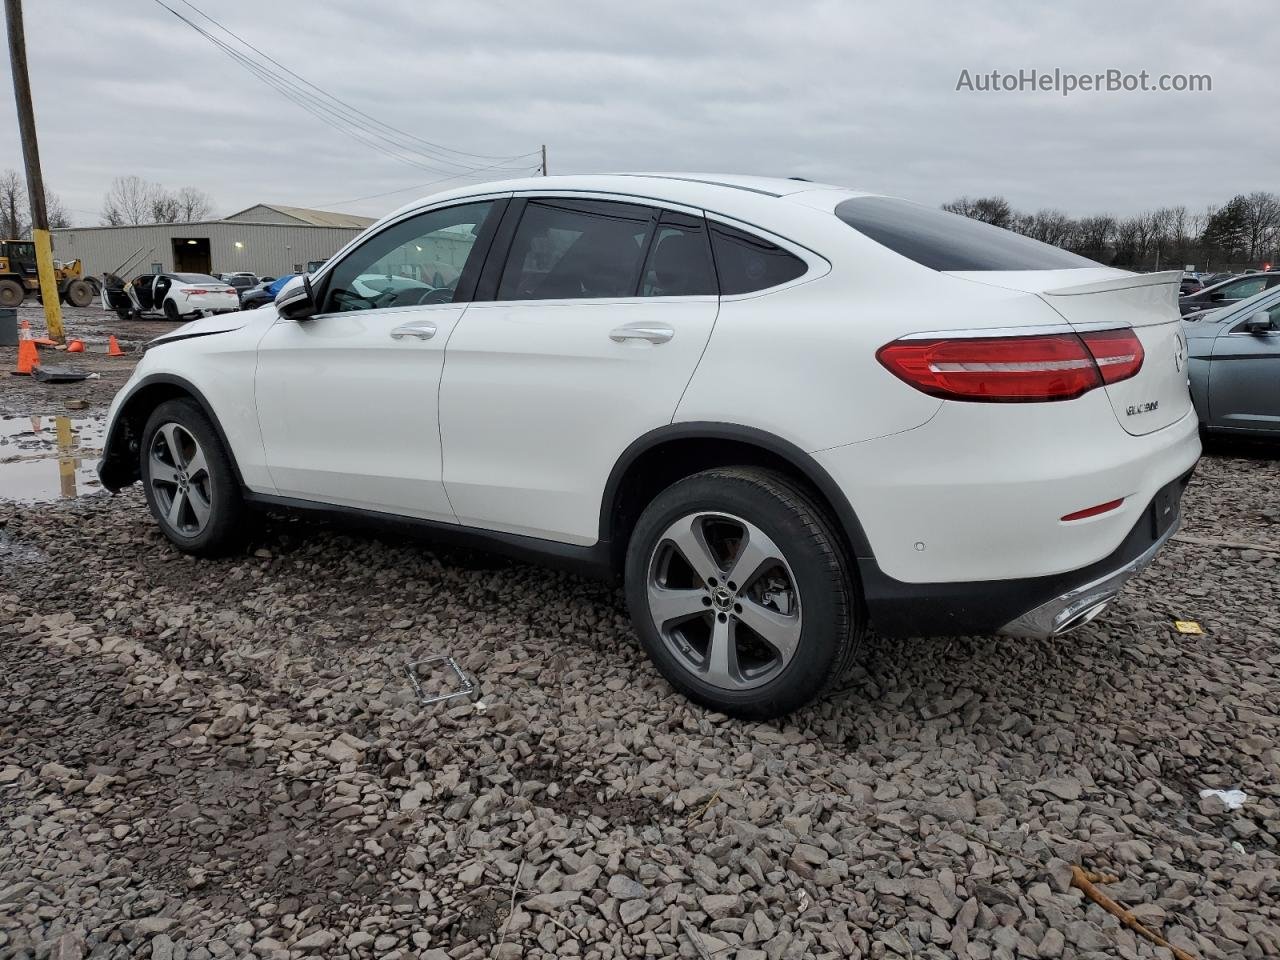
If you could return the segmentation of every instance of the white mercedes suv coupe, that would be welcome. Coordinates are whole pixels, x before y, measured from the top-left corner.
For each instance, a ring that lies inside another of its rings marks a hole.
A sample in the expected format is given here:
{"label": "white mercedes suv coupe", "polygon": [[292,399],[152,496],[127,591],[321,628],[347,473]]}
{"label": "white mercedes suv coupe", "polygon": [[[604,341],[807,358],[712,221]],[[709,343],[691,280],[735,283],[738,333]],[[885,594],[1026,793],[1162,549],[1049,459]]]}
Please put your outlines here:
{"label": "white mercedes suv coupe", "polygon": [[309,277],[292,279],[269,308],[198,320],[152,342],[112,407],[100,478],[112,491],[140,480],[154,518],[178,549],[207,556],[236,547],[256,506],[319,509],[417,527],[442,540],[480,545],[622,580],[638,639],[669,683],[699,703],[744,718],[778,717],[836,683],[862,635],[1005,634],[1050,637],[1092,619],[1177,528],[1180,497],[1200,452],[1177,302],[1180,273],[1131,274],[981,223],[894,198],[796,180],[700,175],[613,175],[537,178],[456,189],[407,206],[369,228]]}

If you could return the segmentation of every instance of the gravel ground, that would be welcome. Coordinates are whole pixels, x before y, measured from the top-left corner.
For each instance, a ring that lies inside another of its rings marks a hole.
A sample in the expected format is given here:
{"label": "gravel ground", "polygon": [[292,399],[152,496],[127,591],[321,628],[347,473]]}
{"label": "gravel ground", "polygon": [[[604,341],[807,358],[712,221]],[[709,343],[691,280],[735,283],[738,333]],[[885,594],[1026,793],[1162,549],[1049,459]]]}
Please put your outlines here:
{"label": "gravel ground", "polygon": [[[1186,501],[1186,537],[1254,543],[1263,550],[1174,542],[1100,621],[1057,643],[981,638],[867,643],[847,689],[779,724],[747,724],[697,710],[674,694],[640,655],[617,591],[559,573],[307,520],[272,518],[240,558],[191,561],[166,546],[136,489],[42,505],[0,504],[0,957],[452,957],[973,958],[1170,957],[1071,887],[1072,864],[1111,876],[1101,888],[1178,947],[1199,958],[1280,958],[1280,647],[1280,513],[1272,505],[1280,474],[1275,448],[1223,448],[1204,460]],[[480,679],[484,704],[417,705],[402,670],[409,659],[449,651]],[[1238,812],[1198,796],[1201,788],[1244,788],[1250,799]],[[1199,620],[1205,635],[1176,634],[1173,619]]]}
{"label": "gravel ground", "polygon": [[[178,326],[164,318],[122,321],[95,302],[85,308],[62,306],[64,332],[68,338],[81,338],[86,346],[86,353],[69,354],[52,348],[40,348],[41,364],[72,367],[99,375],[99,379],[65,384],[42,383],[31,378],[0,373],[6,379],[0,386],[0,415],[54,414],[81,408],[82,404],[105,407],[130,375],[137,352],[144,343]],[[18,309],[18,321],[30,321],[33,336],[42,336],[46,330],[43,308],[38,302],[28,298]],[[109,335],[114,335],[123,349],[135,357],[112,358],[105,355]],[[4,371],[13,370],[16,359],[16,348],[4,347],[0,351]]]}

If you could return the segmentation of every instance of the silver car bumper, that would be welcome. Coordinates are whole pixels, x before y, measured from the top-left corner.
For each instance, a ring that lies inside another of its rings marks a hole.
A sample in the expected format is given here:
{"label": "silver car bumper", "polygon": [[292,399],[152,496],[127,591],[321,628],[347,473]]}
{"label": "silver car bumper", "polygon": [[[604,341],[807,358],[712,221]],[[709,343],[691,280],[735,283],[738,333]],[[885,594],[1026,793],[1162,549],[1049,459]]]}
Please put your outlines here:
{"label": "silver car bumper", "polygon": [[1145,569],[1168,540],[1180,528],[1180,516],[1142,554],[1107,573],[1042,604],[1005,625],[999,632],[1004,635],[1044,639],[1058,636],[1089,622],[1099,615],[1127,581]]}

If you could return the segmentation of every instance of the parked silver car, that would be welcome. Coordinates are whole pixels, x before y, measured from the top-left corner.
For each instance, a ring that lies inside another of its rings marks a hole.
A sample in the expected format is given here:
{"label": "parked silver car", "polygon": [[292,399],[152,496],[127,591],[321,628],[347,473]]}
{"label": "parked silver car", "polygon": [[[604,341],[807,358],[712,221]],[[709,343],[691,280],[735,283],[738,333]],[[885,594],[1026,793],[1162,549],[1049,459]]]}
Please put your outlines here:
{"label": "parked silver car", "polygon": [[1187,316],[1183,323],[1188,345],[1188,366],[1192,396],[1202,427],[1211,432],[1280,436],[1280,288],[1271,288],[1230,306]]}

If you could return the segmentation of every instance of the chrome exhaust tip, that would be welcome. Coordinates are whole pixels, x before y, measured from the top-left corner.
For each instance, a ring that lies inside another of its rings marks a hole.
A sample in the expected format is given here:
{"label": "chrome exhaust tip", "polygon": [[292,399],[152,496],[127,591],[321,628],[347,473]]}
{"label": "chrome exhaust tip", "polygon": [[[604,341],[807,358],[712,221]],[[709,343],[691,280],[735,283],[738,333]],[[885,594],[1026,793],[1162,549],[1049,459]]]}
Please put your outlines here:
{"label": "chrome exhaust tip", "polygon": [[1091,606],[1069,617],[1062,623],[1055,626],[1053,637],[1061,636],[1078,628],[1096,619],[1107,607],[1115,595],[1105,598]]}

